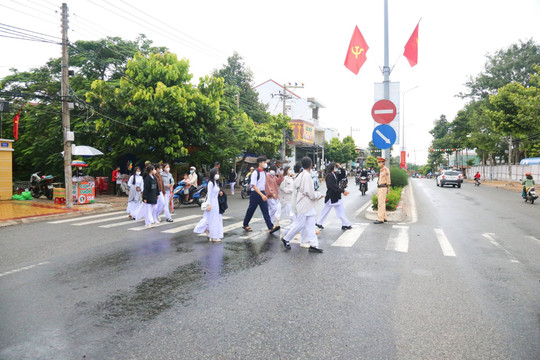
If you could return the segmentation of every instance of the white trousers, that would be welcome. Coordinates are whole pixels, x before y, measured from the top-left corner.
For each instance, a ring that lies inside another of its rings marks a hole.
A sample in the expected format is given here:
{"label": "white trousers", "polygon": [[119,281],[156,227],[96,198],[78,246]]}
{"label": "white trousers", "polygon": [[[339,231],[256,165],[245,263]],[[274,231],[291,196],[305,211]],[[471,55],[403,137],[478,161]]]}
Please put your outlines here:
{"label": "white trousers", "polygon": [[318,239],[315,230],[315,216],[316,214],[315,209],[313,209],[303,214],[298,214],[295,216],[294,221],[290,230],[283,238],[287,241],[291,241],[298,232],[301,232],[301,243],[310,243],[311,246],[318,247],[319,245]]}
{"label": "white trousers", "polygon": [[231,182],[230,185],[231,190],[231,194],[234,195],[234,187],[236,183],[237,182]]}
{"label": "white trousers", "polygon": [[270,218],[270,220],[274,223],[277,219],[278,223],[281,216],[281,204],[278,199],[270,198],[269,197],[267,201],[268,205],[268,210]]}
{"label": "white trousers", "polygon": [[154,209],[154,213],[153,215],[156,222],[158,222],[159,218],[159,215],[163,210],[165,206],[165,199],[162,193],[160,191],[157,199],[157,203],[155,208]]}
{"label": "white trousers", "polygon": [[163,201],[164,201],[164,208],[163,206],[164,215],[166,218],[167,219],[171,219],[170,207],[171,195],[172,194],[171,191],[166,191],[165,194]]}
{"label": "white trousers", "polygon": [[145,219],[145,225],[150,225],[156,221],[154,217],[154,213],[155,209],[158,206],[155,204],[151,204],[145,203],[143,202],[137,212],[136,219],[137,221],[143,218]]}
{"label": "white trousers", "polygon": [[350,221],[346,218],[345,213],[345,209],[343,205],[343,199],[339,199],[337,202],[332,204],[330,198],[325,204],[324,208],[322,210],[318,220],[316,224],[323,225],[323,224],[331,209],[334,208],[337,216],[341,221],[343,226],[349,226],[351,225]]}

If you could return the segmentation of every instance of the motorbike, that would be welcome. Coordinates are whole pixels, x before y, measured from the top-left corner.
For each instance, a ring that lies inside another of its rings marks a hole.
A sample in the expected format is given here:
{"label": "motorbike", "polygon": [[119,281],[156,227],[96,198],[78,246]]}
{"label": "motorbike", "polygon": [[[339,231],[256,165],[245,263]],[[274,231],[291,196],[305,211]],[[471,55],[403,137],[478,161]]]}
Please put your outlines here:
{"label": "motorbike", "polygon": [[355,183],[357,186],[360,185],[361,179],[361,177],[359,173],[357,175],[356,173],[355,179]]}
{"label": "motorbike", "polygon": [[538,197],[538,195],[536,195],[535,188],[536,187],[532,186],[530,187],[529,187],[526,193],[526,196],[524,197],[525,201],[526,202],[530,201],[532,205],[534,202]]}
{"label": "motorbike", "polygon": [[204,201],[207,191],[207,182],[205,181],[200,185],[196,187],[192,185],[189,190],[189,197],[187,202],[185,199],[185,195],[183,191],[185,185],[185,181],[181,180],[173,191],[173,206],[175,209],[180,207],[181,204],[186,205],[192,205],[192,204],[200,206]]}
{"label": "motorbike", "polygon": [[368,179],[364,176],[363,175],[360,179],[360,184],[359,188],[362,193],[364,196],[368,189],[367,180]]}
{"label": "motorbike", "polygon": [[479,187],[481,183],[479,178],[475,178],[474,180],[475,184],[475,186],[478,186]]}
{"label": "motorbike", "polygon": [[30,180],[30,189],[32,197],[38,198],[42,195],[45,195],[47,199],[52,200],[53,196],[53,188],[52,182],[54,178],[52,175],[44,175],[40,177],[39,174],[41,172],[37,172],[32,174]]}
{"label": "motorbike", "polygon": [[249,182],[248,183],[249,178],[247,178],[243,180],[242,184],[241,195],[242,199],[244,199],[247,197],[249,197],[249,193],[250,194],[248,190]]}

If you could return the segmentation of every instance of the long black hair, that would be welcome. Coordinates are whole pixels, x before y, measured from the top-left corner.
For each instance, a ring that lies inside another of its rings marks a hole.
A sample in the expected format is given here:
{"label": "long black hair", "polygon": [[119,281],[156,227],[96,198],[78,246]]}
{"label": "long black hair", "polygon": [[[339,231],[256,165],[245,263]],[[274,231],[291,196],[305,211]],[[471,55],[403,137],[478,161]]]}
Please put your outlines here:
{"label": "long black hair", "polygon": [[136,181],[136,174],[137,170],[140,170],[140,168],[141,167],[137,166],[134,168],[133,175],[133,179],[132,184],[135,185]]}
{"label": "long black hair", "polygon": [[214,168],[211,169],[209,175],[209,181],[212,181],[215,186],[216,183],[215,178],[214,180],[215,175],[219,173],[219,169],[218,169],[214,167]]}

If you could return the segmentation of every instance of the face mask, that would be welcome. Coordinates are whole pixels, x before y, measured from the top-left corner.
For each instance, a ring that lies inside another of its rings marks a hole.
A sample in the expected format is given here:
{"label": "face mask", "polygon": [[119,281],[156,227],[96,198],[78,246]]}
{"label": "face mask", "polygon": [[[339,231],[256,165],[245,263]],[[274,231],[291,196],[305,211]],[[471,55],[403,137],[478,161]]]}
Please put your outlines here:
{"label": "face mask", "polygon": [[219,180],[220,176],[219,174],[216,174],[214,177],[215,180]]}
{"label": "face mask", "polygon": [[270,172],[270,175],[275,176],[275,172],[276,173],[274,170],[270,170],[269,174]]}
{"label": "face mask", "polygon": [[195,172],[192,170],[190,170],[190,174],[193,174]]}
{"label": "face mask", "polygon": [[167,172],[167,174],[170,170],[169,166],[168,168],[167,166],[165,169],[165,172]]}
{"label": "face mask", "polygon": [[268,166],[268,164],[266,163],[263,164],[263,169],[266,169]]}
{"label": "face mask", "polygon": [[154,169],[152,173],[155,174],[158,172]]}
{"label": "face mask", "polygon": [[160,169],[160,174],[163,173],[163,169]]}
{"label": "face mask", "polygon": [[138,171],[137,170],[136,175],[140,175],[141,173],[142,172]]}
{"label": "face mask", "polygon": [[288,175],[291,176],[295,173],[294,172],[293,170],[288,170]]}

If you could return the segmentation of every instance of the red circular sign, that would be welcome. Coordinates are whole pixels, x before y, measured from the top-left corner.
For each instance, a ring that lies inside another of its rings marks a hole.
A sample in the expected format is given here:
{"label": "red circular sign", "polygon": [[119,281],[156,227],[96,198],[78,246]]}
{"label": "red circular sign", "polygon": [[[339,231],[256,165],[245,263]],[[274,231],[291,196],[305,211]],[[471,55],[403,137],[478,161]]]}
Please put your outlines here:
{"label": "red circular sign", "polygon": [[378,123],[383,124],[387,124],[394,120],[397,114],[395,104],[389,100],[384,99],[378,101],[373,105],[371,113],[374,120]]}

